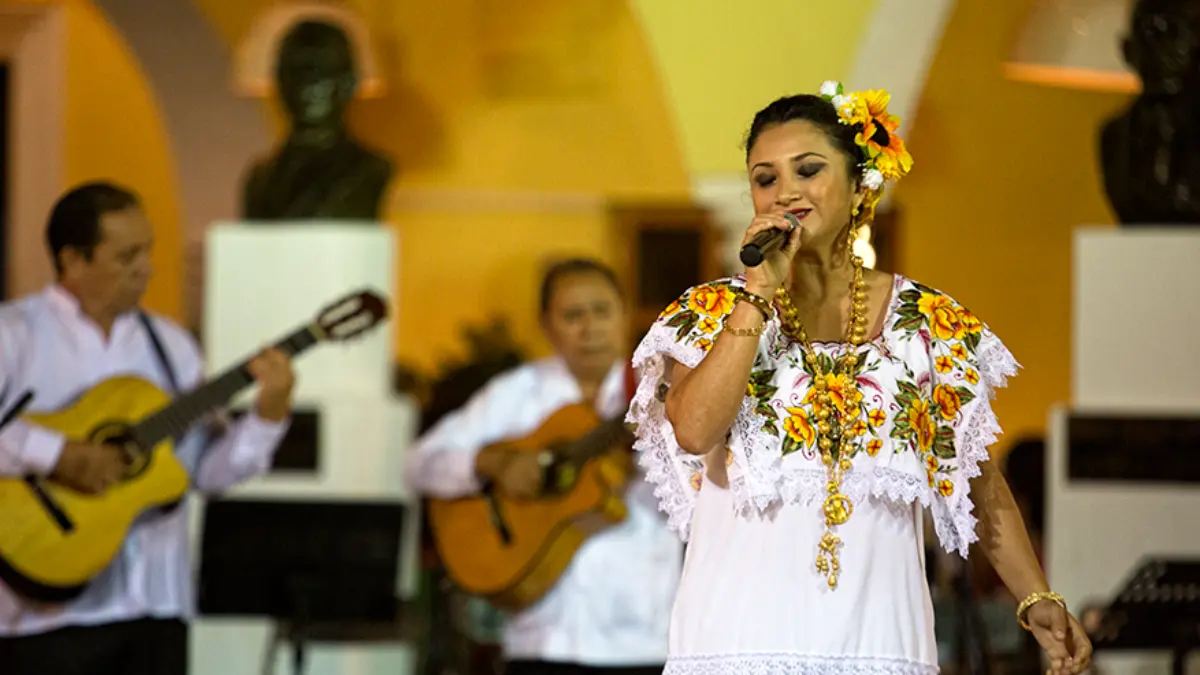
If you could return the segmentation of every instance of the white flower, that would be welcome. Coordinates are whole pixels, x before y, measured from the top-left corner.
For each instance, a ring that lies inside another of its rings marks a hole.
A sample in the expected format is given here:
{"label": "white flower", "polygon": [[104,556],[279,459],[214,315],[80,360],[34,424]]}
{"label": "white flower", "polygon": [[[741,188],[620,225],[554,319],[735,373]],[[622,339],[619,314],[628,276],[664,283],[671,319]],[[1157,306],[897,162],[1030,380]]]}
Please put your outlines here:
{"label": "white flower", "polygon": [[863,185],[869,190],[878,190],[884,184],[884,178],[882,174],[878,169],[871,168],[864,171],[863,180]]}
{"label": "white flower", "polygon": [[832,80],[824,81],[820,88],[820,94],[825,97],[829,98],[838,96],[839,82]]}

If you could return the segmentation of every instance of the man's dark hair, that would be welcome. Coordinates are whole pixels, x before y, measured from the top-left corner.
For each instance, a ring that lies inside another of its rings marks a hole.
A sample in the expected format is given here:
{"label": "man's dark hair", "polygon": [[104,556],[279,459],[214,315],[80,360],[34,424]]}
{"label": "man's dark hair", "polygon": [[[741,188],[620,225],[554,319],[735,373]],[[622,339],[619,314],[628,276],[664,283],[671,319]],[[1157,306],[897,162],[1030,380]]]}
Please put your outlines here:
{"label": "man's dark hair", "polygon": [[89,261],[101,239],[100,220],[106,214],[140,206],[140,200],[132,191],[109,182],[90,182],[76,187],[60,197],[52,209],[46,229],[46,240],[57,273],[62,274],[60,255],[67,248],[73,249]]}
{"label": "man's dark hair", "polygon": [[543,278],[540,291],[540,310],[543,315],[548,311],[555,285],[561,278],[581,274],[598,274],[611,284],[619,296],[623,297],[622,288],[614,271],[606,265],[596,260],[584,258],[574,258],[555,263],[547,270]]}

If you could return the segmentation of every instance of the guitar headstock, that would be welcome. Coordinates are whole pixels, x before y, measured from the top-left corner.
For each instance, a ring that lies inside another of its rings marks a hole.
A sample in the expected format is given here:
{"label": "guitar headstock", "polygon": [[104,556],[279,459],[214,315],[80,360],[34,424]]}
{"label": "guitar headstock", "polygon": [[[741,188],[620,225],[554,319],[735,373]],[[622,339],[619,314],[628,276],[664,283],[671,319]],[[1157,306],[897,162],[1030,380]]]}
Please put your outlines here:
{"label": "guitar headstock", "polygon": [[333,341],[345,341],[358,336],[379,324],[388,316],[387,303],[383,297],[369,290],[362,290],[347,295],[323,308],[316,316],[315,323],[321,334],[322,339]]}

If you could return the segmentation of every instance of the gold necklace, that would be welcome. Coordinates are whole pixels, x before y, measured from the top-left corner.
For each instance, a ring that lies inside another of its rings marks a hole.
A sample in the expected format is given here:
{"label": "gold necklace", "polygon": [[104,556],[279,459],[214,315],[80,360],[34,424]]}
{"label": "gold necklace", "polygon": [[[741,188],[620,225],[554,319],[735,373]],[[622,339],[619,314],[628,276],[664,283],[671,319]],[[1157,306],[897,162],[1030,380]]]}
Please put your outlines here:
{"label": "gold necklace", "polygon": [[847,522],[853,510],[853,503],[841,490],[842,478],[851,465],[852,447],[859,433],[856,424],[861,414],[862,396],[858,389],[856,378],[858,361],[857,348],[866,340],[866,288],[863,276],[863,262],[860,256],[850,255],[854,273],[851,285],[851,310],[846,339],[850,347],[841,359],[829,359],[827,364],[813,348],[795,307],[786,291],[782,287],[776,291],[784,331],[802,344],[804,359],[811,373],[816,394],[813,410],[817,419],[817,436],[823,462],[828,470],[827,496],[824,502],[825,532],[819,544],[816,562],[817,571],[825,575],[830,589],[836,588],[840,569],[838,550],[843,541],[833,532],[833,527]]}

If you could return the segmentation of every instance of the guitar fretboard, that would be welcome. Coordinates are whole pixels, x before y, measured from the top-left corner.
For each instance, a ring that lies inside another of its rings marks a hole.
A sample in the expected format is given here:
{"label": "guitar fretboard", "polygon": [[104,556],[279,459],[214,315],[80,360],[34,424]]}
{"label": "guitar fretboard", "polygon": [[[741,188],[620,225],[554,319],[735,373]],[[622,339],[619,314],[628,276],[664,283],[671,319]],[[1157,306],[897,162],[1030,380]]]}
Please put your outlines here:
{"label": "guitar fretboard", "polygon": [[[169,405],[147,417],[132,429],[133,440],[142,448],[151,448],[168,437],[179,438],[198,420],[226,403],[234,396],[253,382],[253,378],[249,372],[247,360],[232,368],[205,384],[177,398]],[[286,337],[274,346],[293,357],[321,340],[311,326],[305,326]]]}
{"label": "guitar fretboard", "polygon": [[633,436],[629,432],[624,423],[624,416],[622,415],[601,423],[581,438],[564,449],[562,453],[564,457],[577,462],[584,462],[604,452],[619,442],[632,440]]}

